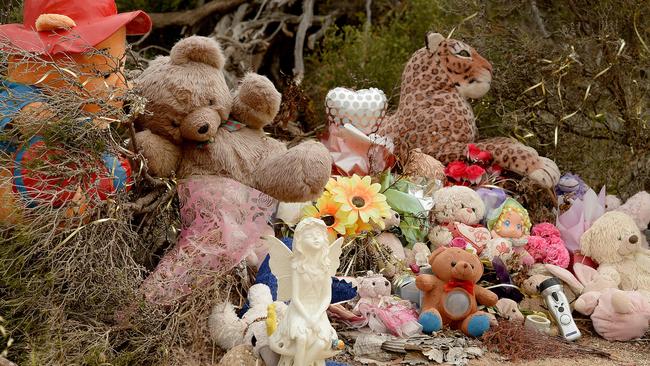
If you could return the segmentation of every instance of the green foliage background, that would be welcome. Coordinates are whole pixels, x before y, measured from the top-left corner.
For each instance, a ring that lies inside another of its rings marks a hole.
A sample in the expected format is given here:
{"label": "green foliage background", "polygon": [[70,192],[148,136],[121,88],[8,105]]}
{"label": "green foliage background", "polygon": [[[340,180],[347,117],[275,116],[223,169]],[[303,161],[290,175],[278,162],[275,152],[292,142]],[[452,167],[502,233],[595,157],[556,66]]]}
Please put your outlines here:
{"label": "green foliage background", "polygon": [[[431,30],[463,40],[474,47],[493,64],[495,74],[491,91],[479,101],[473,101],[481,136],[511,135],[557,161],[562,170],[581,174],[595,189],[606,184],[610,192],[627,196],[641,189],[650,189],[650,91],[648,75],[650,71],[649,24],[650,7],[643,0],[573,1],[441,1],[411,0],[397,3],[389,14],[373,19],[371,29],[364,28],[364,13],[360,13],[358,24],[338,26],[330,30],[318,51],[309,58],[308,74],[304,84],[322,121],[324,99],[328,90],[337,86],[356,88],[378,87],[386,92],[394,109],[399,99],[400,76],[404,65],[413,52],[424,45],[424,33]],[[535,19],[534,2],[541,20]]]}

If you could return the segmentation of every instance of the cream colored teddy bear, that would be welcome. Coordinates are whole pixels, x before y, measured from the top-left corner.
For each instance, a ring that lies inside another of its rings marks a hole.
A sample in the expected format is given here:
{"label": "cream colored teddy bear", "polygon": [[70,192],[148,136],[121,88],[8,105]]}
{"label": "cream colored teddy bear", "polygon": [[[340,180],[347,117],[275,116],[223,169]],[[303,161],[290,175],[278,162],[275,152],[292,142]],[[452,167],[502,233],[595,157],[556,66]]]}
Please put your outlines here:
{"label": "cream colored teddy bear", "polygon": [[454,231],[472,231],[471,227],[478,224],[482,220],[485,215],[485,206],[479,195],[475,191],[470,188],[462,186],[452,186],[442,188],[435,192],[433,197],[434,203],[430,216],[431,228],[428,234],[428,238],[431,243],[432,250],[439,247],[448,245],[454,237],[459,235],[454,235]]}
{"label": "cream colored teddy bear", "polygon": [[594,259],[599,265],[597,274],[613,281],[623,290],[637,290],[650,299],[650,251],[641,247],[641,232],[631,216],[621,212],[612,211],[604,214],[580,238],[581,253]]}
{"label": "cream colored teddy bear", "polygon": [[226,302],[215,305],[208,321],[209,328],[213,341],[224,350],[236,349],[236,353],[245,352],[240,346],[244,345],[253,347],[253,355],[267,362],[276,357],[268,345],[267,318],[269,305],[274,304],[276,317],[278,321],[285,315],[287,305],[280,301],[273,301],[271,292],[268,286],[264,284],[255,284],[249,288],[248,297],[251,307],[240,319],[236,314],[234,306],[230,303]]}

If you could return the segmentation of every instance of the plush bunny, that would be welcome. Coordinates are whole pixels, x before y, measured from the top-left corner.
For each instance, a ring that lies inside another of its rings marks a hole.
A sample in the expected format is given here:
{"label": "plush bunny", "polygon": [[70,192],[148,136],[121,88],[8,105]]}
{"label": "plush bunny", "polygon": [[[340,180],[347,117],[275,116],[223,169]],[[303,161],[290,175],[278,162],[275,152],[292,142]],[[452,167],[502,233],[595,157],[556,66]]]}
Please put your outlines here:
{"label": "plush bunny", "polygon": [[407,337],[420,333],[421,327],[417,320],[417,314],[415,310],[408,301],[399,301],[394,299],[391,295],[391,285],[389,281],[381,275],[369,273],[366,277],[362,277],[358,281],[357,291],[359,296],[359,300],[352,311],[364,317],[366,320],[358,325],[363,326],[368,325],[373,332],[391,334],[401,337]]}
{"label": "plush bunny", "polygon": [[638,291],[623,291],[616,288],[616,282],[607,277],[601,275],[591,267],[576,263],[574,267],[575,277],[568,271],[554,265],[546,265],[550,272],[565,282],[572,290],[580,295],[574,303],[575,310],[582,314],[591,316],[592,323],[597,333],[608,340],[625,341],[643,336],[649,328],[650,314],[650,301]]}

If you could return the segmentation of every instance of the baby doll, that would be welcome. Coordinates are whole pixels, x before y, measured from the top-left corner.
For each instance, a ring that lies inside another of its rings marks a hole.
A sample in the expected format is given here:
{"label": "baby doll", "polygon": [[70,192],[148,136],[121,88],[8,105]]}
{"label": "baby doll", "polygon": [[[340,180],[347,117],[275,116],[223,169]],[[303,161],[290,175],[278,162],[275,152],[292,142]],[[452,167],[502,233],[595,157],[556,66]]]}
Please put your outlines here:
{"label": "baby doll", "polygon": [[421,327],[417,320],[417,314],[409,301],[397,300],[391,296],[391,286],[389,281],[380,274],[373,274],[370,272],[367,276],[359,279],[358,292],[360,298],[353,310],[353,311],[366,319],[358,325],[363,326],[368,325],[373,332],[380,333],[390,333],[396,336],[403,337],[407,337],[420,333]]}
{"label": "baby doll", "polygon": [[488,217],[487,224],[488,228],[491,232],[493,238],[488,246],[497,246],[505,244],[510,246],[515,254],[519,255],[522,264],[531,266],[534,262],[534,258],[526,251],[525,246],[527,244],[531,226],[531,222],[527,210],[513,198],[508,198]]}

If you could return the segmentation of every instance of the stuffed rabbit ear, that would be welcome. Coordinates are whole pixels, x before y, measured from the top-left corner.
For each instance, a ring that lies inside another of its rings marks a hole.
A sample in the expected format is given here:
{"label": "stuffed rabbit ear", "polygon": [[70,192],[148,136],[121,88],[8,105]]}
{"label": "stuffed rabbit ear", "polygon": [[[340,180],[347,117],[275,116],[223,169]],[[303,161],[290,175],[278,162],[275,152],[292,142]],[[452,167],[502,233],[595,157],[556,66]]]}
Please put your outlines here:
{"label": "stuffed rabbit ear", "polygon": [[592,282],[598,274],[597,270],[589,266],[585,265],[581,263],[575,263],[573,268],[573,272],[574,272],[577,278],[582,284],[586,284]]}
{"label": "stuffed rabbit ear", "polygon": [[584,286],[572,273],[565,269],[554,265],[548,264],[544,264],[545,267],[551,274],[560,279],[564,282],[575,292],[579,294],[584,290]]}

